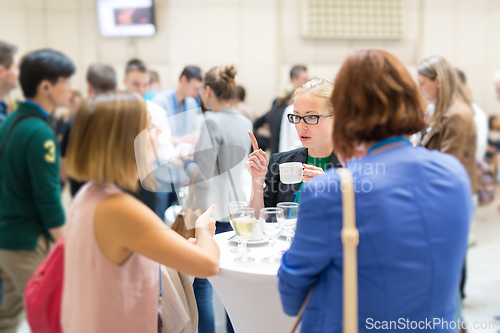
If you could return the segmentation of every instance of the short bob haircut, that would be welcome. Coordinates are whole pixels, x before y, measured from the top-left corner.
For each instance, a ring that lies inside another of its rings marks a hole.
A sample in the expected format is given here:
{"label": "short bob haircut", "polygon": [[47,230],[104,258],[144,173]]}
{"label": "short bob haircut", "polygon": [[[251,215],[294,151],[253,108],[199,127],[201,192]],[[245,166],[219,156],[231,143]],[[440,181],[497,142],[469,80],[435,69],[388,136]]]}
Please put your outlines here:
{"label": "short bob haircut", "polygon": [[422,130],[426,127],[425,118],[425,104],[418,91],[416,84],[403,64],[394,55],[382,50],[369,49],[360,51],[348,57],[342,66],[335,80],[335,88],[331,97],[335,116],[333,136],[334,148],[337,153],[347,159],[352,157],[355,147],[359,144],[370,142],[376,142],[394,136],[408,136]]}
{"label": "short bob haircut", "polygon": [[97,183],[112,183],[125,190],[136,192],[138,185],[138,172],[134,149],[134,140],[141,132],[147,128],[149,121],[149,116],[145,103],[138,94],[127,92],[111,92],[104,94],[98,94],[87,102],[76,114],[69,139],[67,158],[67,172],[70,177],[82,182],[91,181]]}
{"label": "short bob haircut", "polygon": [[36,96],[38,87],[43,80],[47,80],[53,84],[56,84],[59,78],[70,78],[75,72],[75,66],[72,60],[60,52],[48,49],[43,49],[26,54],[22,59],[20,65],[20,71],[19,80],[25,98],[31,98]]}

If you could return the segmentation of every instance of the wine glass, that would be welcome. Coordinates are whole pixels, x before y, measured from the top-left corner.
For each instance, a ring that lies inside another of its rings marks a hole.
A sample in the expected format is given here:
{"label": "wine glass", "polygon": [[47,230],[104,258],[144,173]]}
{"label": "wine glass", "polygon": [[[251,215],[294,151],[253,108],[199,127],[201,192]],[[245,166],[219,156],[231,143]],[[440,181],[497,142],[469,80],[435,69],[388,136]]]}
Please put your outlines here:
{"label": "wine glass", "polygon": [[269,257],[263,258],[261,262],[273,264],[280,262],[280,258],[274,256],[274,245],[277,238],[278,238],[281,231],[281,226],[277,221],[284,218],[284,213],[282,208],[264,208],[260,210],[259,220],[263,233],[267,237],[270,244],[270,252]]}
{"label": "wine glass", "polygon": [[281,202],[283,203],[278,203],[277,207],[283,209],[284,216],[282,219],[278,219],[278,223],[280,223],[284,233],[286,237],[287,246],[286,250],[282,251],[281,254],[282,254],[291,247],[291,240],[294,235],[294,232],[296,227],[298,214],[299,204],[291,202]]}
{"label": "wine glass", "polygon": [[[236,217],[240,215],[241,211],[245,208],[250,208],[250,204],[249,202],[241,201],[236,201],[234,202],[230,202],[229,205],[229,221],[231,225],[231,226],[234,230],[234,228],[232,220]],[[229,251],[232,253],[241,253],[242,251],[242,245],[241,238],[237,236],[238,244],[237,248],[233,248]],[[246,252],[249,252],[248,248]]]}
{"label": "wine glass", "polygon": [[254,208],[244,208],[237,217],[232,220],[233,227],[237,235],[241,238],[243,247],[243,251],[242,256],[235,259],[236,262],[245,263],[252,262],[256,260],[254,258],[248,257],[246,249],[247,243],[249,239],[252,234],[256,224],[256,217]]}

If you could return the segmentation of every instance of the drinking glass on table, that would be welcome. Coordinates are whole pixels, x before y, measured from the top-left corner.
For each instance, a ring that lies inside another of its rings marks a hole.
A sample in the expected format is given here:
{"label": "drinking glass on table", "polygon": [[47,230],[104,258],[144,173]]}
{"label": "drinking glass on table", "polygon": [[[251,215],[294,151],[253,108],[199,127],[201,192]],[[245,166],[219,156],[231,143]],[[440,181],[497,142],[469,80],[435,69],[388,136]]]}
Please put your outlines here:
{"label": "drinking glass on table", "polygon": [[251,208],[244,208],[237,217],[232,220],[232,224],[236,234],[241,238],[243,247],[243,251],[242,256],[235,259],[236,262],[245,263],[252,262],[256,260],[254,258],[248,257],[246,249],[247,243],[254,230],[257,221],[256,220],[255,209]]}
{"label": "drinking glass on table", "polygon": [[[229,220],[232,228],[234,229],[233,223],[232,221],[235,217],[239,216],[242,211],[246,208],[250,208],[250,204],[249,202],[241,201],[237,201],[233,202],[229,202]],[[237,248],[233,248],[229,251],[232,253],[242,253],[242,245],[241,238],[237,236],[236,235],[238,242],[238,246]],[[246,251],[249,252],[248,248]]]}
{"label": "drinking glass on table", "polygon": [[281,252],[281,254],[288,250],[291,244],[291,240],[294,235],[294,232],[296,227],[298,214],[299,204],[291,202],[281,202],[283,203],[278,203],[277,207],[283,209],[284,216],[282,219],[278,219],[278,223],[280,223],[283,231],[284,236],[286,236],[287,247],[286,250]]}
{"label": "drinking glass on table", "polygon": [[280,262],[280,258],[275,256],[274,255],[274,245],[277,238],[278,238],[281,231],[281,226],[278,220],[284,218],[284,213],[282,208],[264,208],[260,210],[259,218],[259,222],[261,226],[262,230],[264,234],[268,239],[270,244],[270,253],[269,257],[263,258],[262,262],[271,264]]}

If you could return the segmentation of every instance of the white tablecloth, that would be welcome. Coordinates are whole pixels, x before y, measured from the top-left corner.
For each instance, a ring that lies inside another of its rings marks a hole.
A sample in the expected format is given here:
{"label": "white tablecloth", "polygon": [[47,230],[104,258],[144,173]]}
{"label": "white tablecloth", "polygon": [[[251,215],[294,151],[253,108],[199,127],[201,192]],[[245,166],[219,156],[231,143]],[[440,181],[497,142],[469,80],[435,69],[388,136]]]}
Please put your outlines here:
{"label": "white tablecloth", "polygon": [[[231,320],[235,333],[285,333],[289,332],[294,322],[295,318],[287,316],[282,309],[278,288],[277,272],[280,264],[262,264],[261,259],[269,255],[270,247],[267,243],[260,245],[248,245],[249,251],[248,255],[256,259],[253,263],[234,263],[234,259],[241,255],[236,253],[230,253],[230,249],[235,247],[238,243],[227,241],[235,232],[220,233],[214,237],[220,248],[220,271],[218,275],[208,279],[222,301]],[[275,250],[279,251],[285,248],[285,241],[280,239],[276,242]]]}

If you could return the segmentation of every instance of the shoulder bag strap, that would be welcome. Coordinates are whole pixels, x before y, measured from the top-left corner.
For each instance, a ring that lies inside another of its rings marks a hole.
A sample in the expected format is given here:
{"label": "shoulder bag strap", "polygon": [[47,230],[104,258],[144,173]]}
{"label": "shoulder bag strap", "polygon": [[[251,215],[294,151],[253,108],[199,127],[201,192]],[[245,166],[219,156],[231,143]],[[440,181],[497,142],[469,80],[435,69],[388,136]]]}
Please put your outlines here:
{"label": "shoulder bag strap", "polygon": [[3,144],[1,148],[0,149],[0,163],[2,159],[5,149],[12,133],[17,124],[18,124],[25,119],[30,118],[38,118],[44,121],[46,121],[44,117],[40,115],[32,114],[27,114],[29,115],[24,115],[18,118],[12,125],[7,133]]}
{"label": "shoulder bag strap", "polygon": [[[352,175],[349,169],[345,168],[336,169],[340,177],[340,181],[342,194],[342,205],[343,227],[341,233],[341,239],[343,246],[343,333],[358,333],[358,301],[357,256],[357,246],[359,242],[359,234],[356,227],[355,214],[355,202],[354,189]],[[308,293],[304,302],[299,311],[295,322],[292,328],[291,333],[295,332],[302,318],[303,312],[310,298],[315,286],[313,286]]]}
{"label": "shoulder bag strap", "polygon": [[356,227],[355,212],[355,199],[352,175],[348,168],[342,168],[337,170],[341,181],[343,221],[343,227],[341,233],[341,238],[343,245],[343,333],[357,333],[359,328],[358,317],[358,285],[357,262],[357,246],[359,242],[359,233]]}

